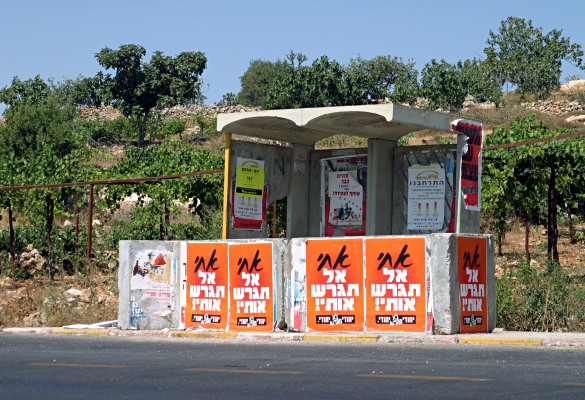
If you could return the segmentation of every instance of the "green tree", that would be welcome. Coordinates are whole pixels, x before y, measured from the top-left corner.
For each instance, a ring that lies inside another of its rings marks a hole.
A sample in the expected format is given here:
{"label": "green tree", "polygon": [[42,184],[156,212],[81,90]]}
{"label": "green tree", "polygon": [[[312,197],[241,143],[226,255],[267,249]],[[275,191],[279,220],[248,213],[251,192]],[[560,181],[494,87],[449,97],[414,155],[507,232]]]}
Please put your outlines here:
{"label": "green tree", "polygon": [[280,76],[284,73],[284,69],[285,62],[278,60],[274,62],[260,59],[251,60],[249,67],[240,78],[241,89],[236,98],[236,103],[251,107],[260,107],[265,108],[266,100],[265,88],[271,85],[275,78]]}
{"label": "green tree", "polygon": [[516,86],[520,92],[535,94],[541,98],[549,92],[560,83],[562,61],[567,61],[585,70],[585,66],[581,66],[584,53],[580,45],[570,43],[570,38],[561,37],[562,30],[554,30],[544,35],[542,28],[534,28],[530,19],[527,23],[523,18],[510,17],[503,21],[497,33],[490,31],[487,42],[488,46],[484,50],[493,77],[498,77],[501,88],[506,81]]}
{"label": "green tree", "polygon": [[[152,182],[145,182],[123,185],[111,185],[104,190],[105,198],[103,204],[113,214],[120,205],[120,201],[134,193],[138,194],[138,206],[132,216],[133,224],[140,225],[143,232],[137,239],[157,239],[152,236],[156,227],[159,226],[159,239],[171,239],[171,218],[179,213],[179,206],[171,200],[176,200],[189,205],[193,213],[204,219],[209,216],[210,211],[219,207],[223,199],[221,189],[223,178],[220,174],[215,174]],[[157,146],[138,148],[131,148],[125,151],[125,158],[109,171],[119,179],[157,176],[188,173],[201,171],[221,169],[223,165],[223,159],[218,156],[212,156],[206,151],[196,150],[179,142],[168,141]]]}
{"label": "green tree", "polygon": [[[494,150],[489,153],[496,160],[486,160],[484,164],[485,178],[483,183],[486,212],[494,217],[496,221],[492,227],[499,237],[506,229],[511,216],[515,213],[537,223],[547,222],[548,230],[548,253],[552,260],[559,261],[557,245],[558,233],[557,213],[559,204],[563,204],[563,198],[571,199],[571,191],[576,187],[582,187],[583,183],[582,172],[585,168],[585,146],[579,137],[533,144],[526,146]],[[485,146],[489,146],[557,136],[573,132],[575,129],[558,128],[554,131],[548,130],[542,121],[537,121],[534,113],[525,118],[519,119],[510,124],[509,131],[497,125],[492,134],[486,136]]]}
{"label": "green tree", "polygon": [[266,109],[281,109],[315,107],[369,104],[371,97],[377,99],[382,98],[384,92],[381,88],[377,90],[369,86],[370,81],[365,71],[358,70],[350,74],[347,69],[336,61],[324,56],[314,61],[311,66],[303,66],[295,67],[289,63],[284,65],[285,72],[273,81],[271,86],[266,88]]}
{"label": "green tree", "polygon": [[439,63],[434,59],[427,63],[421,73],[420,96],[429,100],[428,107],[434,109],[439,107],[448,110],[461,108],[467,95],[471,95],[477,98],[486,98],[498,103],[501,97],[499,88],[491,78],[484,62],[476,59],[471,60],[459,61],[455,64],[451,64],[442,59]]}
{"label": "green tree", "polygon": [[0,147],[6,152],[13,152],[17,158],[26,155],[33,158],[45,147],[50,147],[60,156],[70,153],[78,146],[80,138],[72,133],[72,127],[77,114],[75,107],[67,103],[67,99],[53,86],[47,83],[38,76],[23,82],[17,77],[13,78],[12,85],[0,90],[0,101],[8,106],[4,111],[5,123],[0,126]]}
{"label": "green tree", "polygon": [[146,53],[145,49],[138,45],[121,45],[118,51],[105,47],[95,56],[101,66],[108,70],[115,70],[115,76],[98,74],[96,78],[100,79],[104,88],[104,95],[103,100],[107,103],[112,103],[123,115],[132,120],[135,125],[139,144],[142,145],[147,133],[147,124],[153,108],[160,109],[191,101],[197,98],[200,87],[199,77],[206,67],[207,60],[204,54],[200,52],[184,52],[175,57],[165,56],[159,51],[155,52],[148,64],[142,60]]}
{"label": "green tree", "polygon": [[371,92],[367,94],[370,99],[375,100],[381,89],[383,96],[388,98],[391,102],[415,104],[418,90],[418,71],[414,68],[415,64],[411,59],[405,63],[401,58],[389,56],[377,56],[371,59],[364,59],[358,56],[357,60],[352,58],[346,67],[350,74],[358,74],[365,72],[369,81],[368,85]]}

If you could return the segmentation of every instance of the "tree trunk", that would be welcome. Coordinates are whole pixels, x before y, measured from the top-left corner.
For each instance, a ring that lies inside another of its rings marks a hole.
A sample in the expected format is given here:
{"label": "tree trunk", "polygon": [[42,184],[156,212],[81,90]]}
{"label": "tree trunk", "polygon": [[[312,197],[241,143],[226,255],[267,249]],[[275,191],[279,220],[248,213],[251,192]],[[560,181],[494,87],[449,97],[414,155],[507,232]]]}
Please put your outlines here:
{"label": "tree trunk", "polygon": [[529,220],[528,213],[525,213],[525,244],[526,258],[528,263],[530,263],[530,259],[529,240],[530,223]]}
{"label": "tree trunk", "polygon": [[12,276],[12,280],[15,281],[15,277],[16,273],[15,268],[15,238],[13,226],[13,220],[11,202],[9,202],[8,207],[9,228],[10,242],[10,252],[11,262]]}
{"label": "tree trunk", "polygon": [[166,200],[164,204],[165,225],[165,236],[166,240],[170,240],[169,233],[170,219],[170,215],[169,211]]}
{"label": "tree trunk", "polygon": [[498,241],[497,239],[498,245],[498,256],[502,256],[502,234],[500,233],[498,233]]}
{"label": "tree trunk", "polygon": [[574,236],[573,229],[572,219],[571,212],[570,204],[566,203],[565,204],[568,217],[568,222],[570,241],[572,243],[576,243],[577,241]]}
{"label": "tree trunk", "polygon": [[160,240],[164,240],[164,223],[165,219],[164,210],[164,206],[163,208],[163,212],[160,216],[159,234],[159,238]]}
{"label": "tree trunk", "polygon": [[554,167],[551,167],[551,173],[549,179],[549,184],[547,196],[547,255],[550,260],[552,251],[552,191],[553,173]]}
{"label": "tree trunk", "polygon": [[75,269],[75,273],[76,275],[78,271],[79,257],[79,214],[80,210],[78,206],[79,200],[79,192],[77,192],[76,197],[76,235],[75,246],[76,256]]}
{"label": "tree trunk", "polygon": [[557,245],[558,234],[557,217],[557,213],[556,184],[556,171],[553,164],[551,172],[549,187],[550,196],[551,202],[550,206],[551,216],[549,225],[551,230],[550,230],[549,234],[551,241],[552,259],[557,262],[559,262],[558,250]]}
{"label": "tree trunk", "polygon": [[47,236],[46,234],[47,242],[48,261],[49,273],[49,279],[52,279],[53,273],[54,260],[54,256],[51,238],[51,234],[53,225],[54,211],[54,202],[49,194],[46,197],[46,224]]}

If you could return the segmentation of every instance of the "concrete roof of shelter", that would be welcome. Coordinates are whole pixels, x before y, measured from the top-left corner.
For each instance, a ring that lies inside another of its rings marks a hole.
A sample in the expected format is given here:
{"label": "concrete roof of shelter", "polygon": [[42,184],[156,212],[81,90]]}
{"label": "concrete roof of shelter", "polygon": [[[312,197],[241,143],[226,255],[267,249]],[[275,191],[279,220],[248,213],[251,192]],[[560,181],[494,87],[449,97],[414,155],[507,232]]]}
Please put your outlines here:
{"label": "concrete roof of shelter", "polygon": [[[377,138],[394,141],[411,132],[427,129],[433,129],[452,133],[451,124],[455,121],[465,117],[395,104],[380,104],[376,105],[344,106],[278,110],[269,110],[253,112],[224,114],[218,115],[217,126],[218,131],[228,132],[240,135],[308,145],[312,145],[318,141],[329,136],[340,134],[370,138]],[[464,118],[468,121],[481,124],[481,121]]]}

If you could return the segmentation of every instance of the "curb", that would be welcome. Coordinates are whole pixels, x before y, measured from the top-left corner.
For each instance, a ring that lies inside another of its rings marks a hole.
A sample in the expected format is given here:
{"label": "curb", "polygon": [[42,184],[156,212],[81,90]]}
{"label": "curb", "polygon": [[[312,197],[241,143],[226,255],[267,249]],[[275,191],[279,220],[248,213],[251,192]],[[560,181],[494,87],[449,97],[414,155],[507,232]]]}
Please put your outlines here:
{"label": "curb", "polygon": [[495,338],[458,338],[458,344],[472,344],[495,345],[505,345],[528,346],[543,346],[543,339],[517,339]]}
{"label": "curb", "polygon": [[109,330],[105,329],[95,330],[73,329],[53,329],[50,334],[63,334],[68,335],[73,334],[94,335],[109,335]]}
{"label": "curb", "polygon": [[172,331],[169,336],[172,337],[183,337],[201,339],[237,339],[238,335],[236,332],[203,332],[181,331]]}
{"label": "curb", "polygon": [[349,333],[335,334],[311,333],[259,333],[196,331],[174,331],[166,330],[148,331],[108,329],[74,329],[52,328],[5,328],[1,333],[16,334],[43,334],[66,335],[87,335],[133,337],[137,336],[146,337],[164,337],[185,338],[199,340],[211,340],[272,341],[338,342],[405,344],[460,344],[483,345],[531,346],[550,347],[585,347],[585,336],[581,339],[566,340],[562,339],[523,339],[499,337],[476,337],[464,335],[431,335],[415,334],[411,335],[399,334],[353,334]]}
{"label": "curb", "polygon": [[380,337],[379,335],[353,334],[330,335],[316,334],[304,334],[303,341],[324,341],[347,342],[377,342]]}

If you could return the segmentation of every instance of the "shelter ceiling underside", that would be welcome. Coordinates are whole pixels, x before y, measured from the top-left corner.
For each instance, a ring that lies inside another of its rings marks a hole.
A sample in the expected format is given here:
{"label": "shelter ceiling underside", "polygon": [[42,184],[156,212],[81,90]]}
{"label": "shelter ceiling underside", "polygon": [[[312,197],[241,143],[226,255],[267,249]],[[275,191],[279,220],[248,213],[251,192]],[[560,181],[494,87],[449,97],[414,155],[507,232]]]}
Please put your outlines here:
{"label": "shelter ceiling underside", "polygon": [[308,145],[313,145],[318,141],[327,137],[340,134],[369,138],[397,141],[401,137],[409,133],[426,129],[432,129],[446,131],[451,131],[451,122],[461,117],[392,104],[388,105],[360,106],[353,106],[306,109],[259,111],[245,115],[223,115],[218,118],[218,130],[234,133],[240,135]]}

